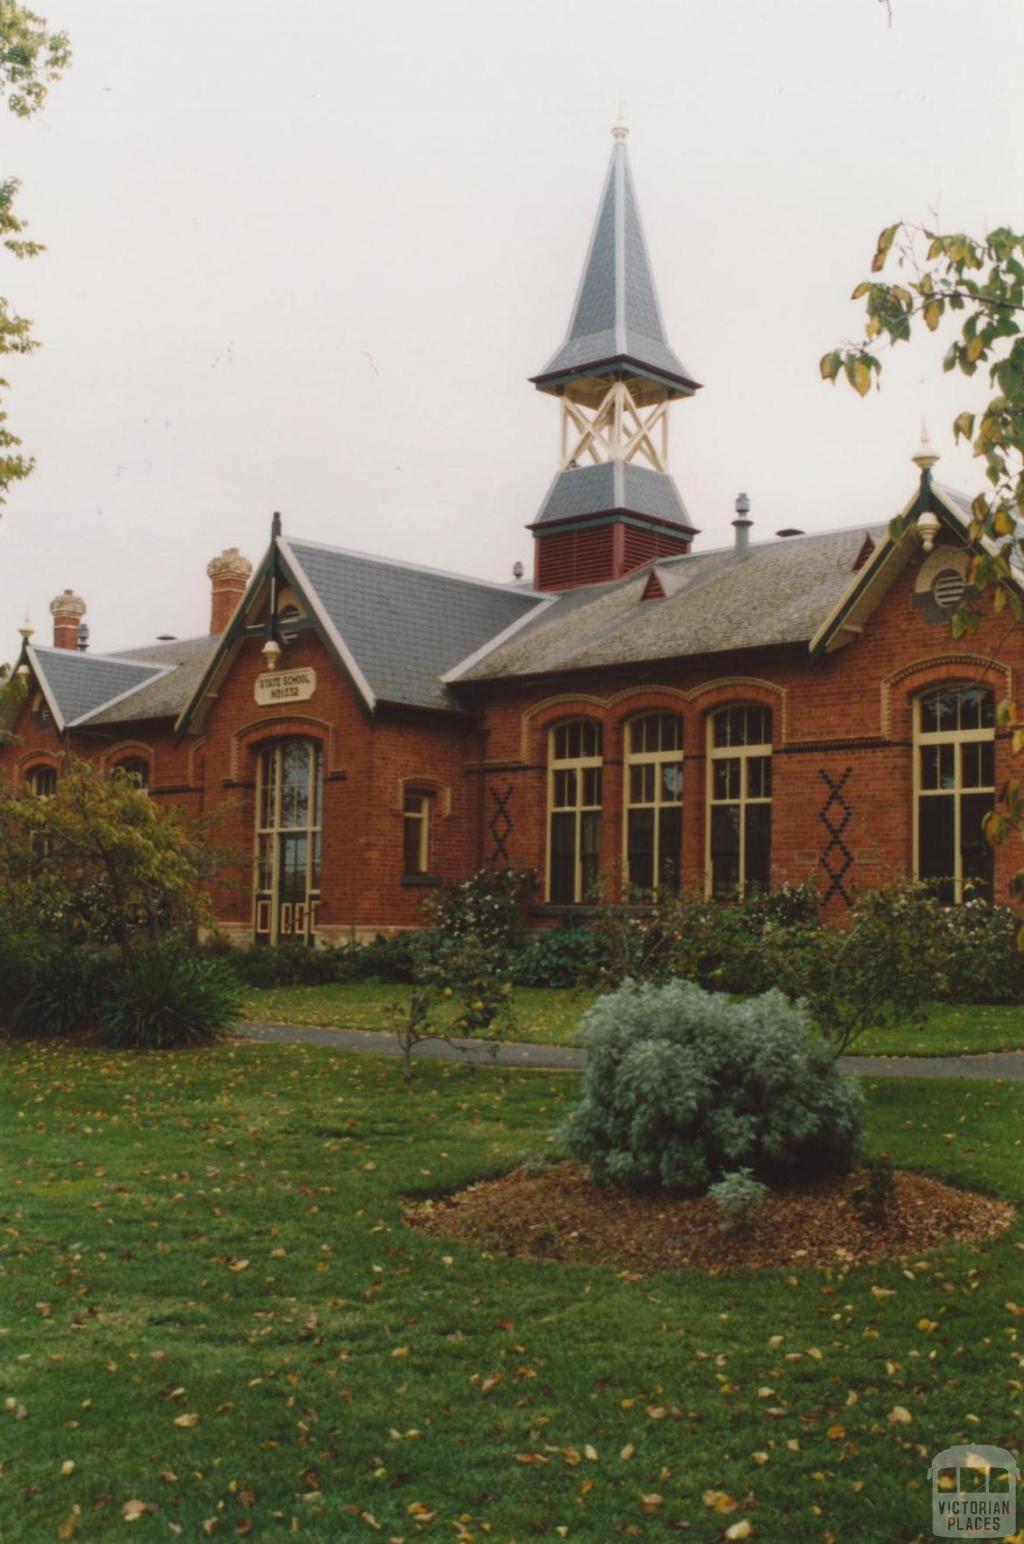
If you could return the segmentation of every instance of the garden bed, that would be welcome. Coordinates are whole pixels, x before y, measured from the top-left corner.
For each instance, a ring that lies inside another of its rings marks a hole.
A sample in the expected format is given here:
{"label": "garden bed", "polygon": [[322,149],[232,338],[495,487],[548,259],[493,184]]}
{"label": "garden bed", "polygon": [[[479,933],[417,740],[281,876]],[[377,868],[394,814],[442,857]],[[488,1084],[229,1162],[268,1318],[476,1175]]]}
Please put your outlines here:
{"label": "garden bed", "polygon": [[857,1174],[814,1186],[771,1192],[743,1231],[724,1232],[721,1212],[709,1197],[642,1195],[592,1183],[580,1165],[566,1161],[534,1173],[519,1168],[497,1180],[477,1183],[447,1198],[415,1204],[406,1208],[406,1223],[425,1233],[473,1242],[490,1251],[523,1257],[615,1265],[637,1271],[690,1268],[715,1271],[728,1267],[834,1266],[908,1257],[951,1243],[975,1244],[999,1237],[1010,1225],[1016,1209],[1008,1202],[948,1185],[905,1169],[894,1171],[892,1194],[883,1224],[864,1223],[849,1198],[865,1178]]}

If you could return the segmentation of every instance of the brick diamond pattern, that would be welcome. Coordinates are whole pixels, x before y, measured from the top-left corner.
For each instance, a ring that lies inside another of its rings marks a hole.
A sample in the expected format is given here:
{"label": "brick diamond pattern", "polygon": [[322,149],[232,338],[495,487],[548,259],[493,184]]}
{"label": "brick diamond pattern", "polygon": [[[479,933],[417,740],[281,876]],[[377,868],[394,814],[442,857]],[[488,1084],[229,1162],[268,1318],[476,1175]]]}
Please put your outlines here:
{"label": "brick diamond pattern", "polygon": [[824,827],[828,837],[820,857],[820,864],[827,877],[828,883],[822,897],[823,903],[837,895],[848,907],[852,905],[852,899],[846,888],[846,881],[854,862],[853,856],[843,837],[854,812],[844,792],[852,773],[852,768],[848,767],[835,777],[824,769],[819,769],[819,774],[828,791],[828,797],[818,813],[818,817]]}
{"label": "brick diamond pattern", "polygon": [[492,837],[493,845],[490,861],[493,867],[502,862],[507,865],[511,862],[506,843],[514,827],[508,808],[514,787],[509,782],[502,792],[491,785],[489,792],[495,808],[488,828]]}

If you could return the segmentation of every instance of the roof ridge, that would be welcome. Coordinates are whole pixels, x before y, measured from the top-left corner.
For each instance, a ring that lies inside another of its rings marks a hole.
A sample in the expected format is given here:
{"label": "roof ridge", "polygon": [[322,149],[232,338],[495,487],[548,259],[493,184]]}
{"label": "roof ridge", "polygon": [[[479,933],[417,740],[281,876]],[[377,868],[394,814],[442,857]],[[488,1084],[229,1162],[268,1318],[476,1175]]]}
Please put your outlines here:
{"label": "roof ridge", "polygon": [[285,538],[291,546],[306,546],[367,562],[409,570],[480,587],[497,590],[503,593],[538,599],[545,598],[541,593],[525,587],[521,583],[509,584],[500,581],[488,580],[402,559],[361,551],[303,537],[289,536]]}
{"label": "roof ridge", "polygon": [[74,658],[85,661],[120,664],[135,668],[148,668],[156,670],[170,668],[151,661],[132,660],[125,658],[121,655],[74,649],[66,649],[51,645],[34,645],[34,651],[37,655],[43,654],[65,658]]}

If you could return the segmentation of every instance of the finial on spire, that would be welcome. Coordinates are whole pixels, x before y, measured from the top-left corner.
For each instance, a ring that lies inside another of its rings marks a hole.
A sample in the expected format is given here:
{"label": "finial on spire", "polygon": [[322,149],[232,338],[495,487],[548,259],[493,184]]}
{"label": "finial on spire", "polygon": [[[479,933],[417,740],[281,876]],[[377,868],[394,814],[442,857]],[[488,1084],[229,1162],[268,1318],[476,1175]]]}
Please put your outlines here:
{"label": "finial on spire", "polygon": [[624,141],[628,136],[629,130],[625,123],[625,101],[621,98],[619,99],[617,120],[615,125],[612,130],[612,137],[617,141]]}
{"label": "finial on spire", "polygon": [[922,472],[930,471],[940,458],[939,454],[932,450],[928,434],[926,422],[922,420],[920,445],[916,454],[911,458],[913,463],[920,468]]}
{"label": "finial on spire", "polygon": [[26,612],[24,620],[18,631],[20,635],[27,644],[35,632],[30,620],[29,614]]}

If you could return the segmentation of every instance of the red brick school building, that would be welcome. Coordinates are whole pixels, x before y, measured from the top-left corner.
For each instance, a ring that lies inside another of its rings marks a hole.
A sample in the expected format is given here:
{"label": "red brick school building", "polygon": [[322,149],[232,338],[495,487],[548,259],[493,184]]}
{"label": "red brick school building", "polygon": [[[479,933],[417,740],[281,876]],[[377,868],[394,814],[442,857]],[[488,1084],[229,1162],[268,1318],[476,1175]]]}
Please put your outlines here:
{"label": "red brick school building", "polygon": [[194,813],[220,809],[219,840],[253,856],[252,886],[212,881],[218,926],[235,941],[336,941],[419,924],[425,892],[489,865],[529,866],[539,875],[530,915],[538,925],[583,906],[599,886],[610,898],[679,883],[721,898],[782,883],[816,881],[832,912],[841,915],[858,890],[909,874],[937,880],[950,903],[976,891],[1004,900],[1020,854],[987,846],[980,826],[1009,770],[1009,744],[994,715],[1022,663],[1021,632],[988,615],[967,643],[954,643],[949,624],[967,585],[969,501],[933,480],[934,458],[923,445],[896,538],[882,509],[855,528],[753,540],[748,500],[739,496],[733,545],[705,551],[667,464],[669,414],[699,387],[666,338],[622,130],[618,130],[566,338],[532,384],[555,400],[562,422],[561,461],[533,522],[534,579],[501,585],[305,540],[274,521],[269,548],[254,567],[233,548],[211,561],[211,634],[108,654],[85,647],[84,602],[67,589],[53,603],[52,647],[25,634],[17,667],[29,687],[0,767],[26,793],[52,792],[63,752],[136,771],[153,797]]}

